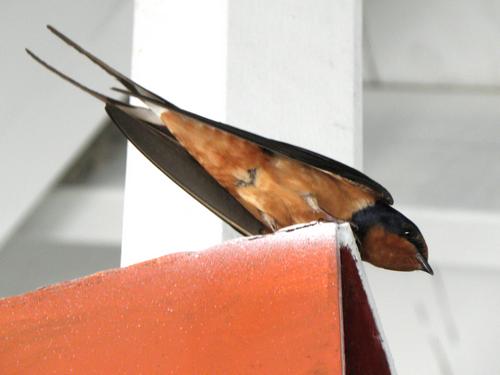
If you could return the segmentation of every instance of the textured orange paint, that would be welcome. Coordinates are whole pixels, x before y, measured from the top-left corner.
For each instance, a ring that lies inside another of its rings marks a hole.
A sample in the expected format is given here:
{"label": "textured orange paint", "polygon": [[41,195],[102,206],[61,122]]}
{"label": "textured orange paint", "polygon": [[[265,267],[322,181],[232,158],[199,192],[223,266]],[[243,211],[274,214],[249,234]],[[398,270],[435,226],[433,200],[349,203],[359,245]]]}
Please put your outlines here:
{"label": "textured orange paint", "polygon": [[20,296],[0,300],[0,374],[7,374],[176,374],[342,374],[342,355],[339,262],[332,225],[320,225],[301,230],[253,239],[243,239],[227,243],[199,253],[182,253],[166,256],[126,268],[99,273],[82,279],[53,286]]}

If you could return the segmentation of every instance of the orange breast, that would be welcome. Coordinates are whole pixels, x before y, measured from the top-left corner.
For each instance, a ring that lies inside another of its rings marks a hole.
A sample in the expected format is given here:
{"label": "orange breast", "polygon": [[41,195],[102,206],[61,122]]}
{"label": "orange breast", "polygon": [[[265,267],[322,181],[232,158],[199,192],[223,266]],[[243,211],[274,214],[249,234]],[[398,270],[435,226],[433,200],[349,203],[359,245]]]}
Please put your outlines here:
{"label": "orange breast", "polygon": [[260,146],[236,136],[210,126],[202,122],[173,111],[165,111],[160,117],[169,130],[194,158],[257,219],[269,226],[269,221],[263,220],[263,216],[271,217],[276,227],[280,227],[317,220],[349,220],[354,212],[368,205],[373,204],[375,200],[373,193],[369,190],[340,177],[278,154],[265,153]]}

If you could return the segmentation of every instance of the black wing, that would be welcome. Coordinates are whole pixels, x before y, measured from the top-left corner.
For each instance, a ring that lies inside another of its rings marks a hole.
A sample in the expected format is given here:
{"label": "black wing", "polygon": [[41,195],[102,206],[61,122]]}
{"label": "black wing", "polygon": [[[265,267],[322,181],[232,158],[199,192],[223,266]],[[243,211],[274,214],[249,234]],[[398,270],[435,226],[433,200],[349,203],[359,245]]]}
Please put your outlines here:
{"label": "black wing", "polygon": [[112,104],[107,104],[106,109],[109,116],[126,137],[154,164],[165,174],[194,198],[243,235],[254,235],[269,232],[266,228],[246,210],[243,206],[209,175],[185,150],[170,134],[166,128],[152,125],[143,121],[134,118]]}

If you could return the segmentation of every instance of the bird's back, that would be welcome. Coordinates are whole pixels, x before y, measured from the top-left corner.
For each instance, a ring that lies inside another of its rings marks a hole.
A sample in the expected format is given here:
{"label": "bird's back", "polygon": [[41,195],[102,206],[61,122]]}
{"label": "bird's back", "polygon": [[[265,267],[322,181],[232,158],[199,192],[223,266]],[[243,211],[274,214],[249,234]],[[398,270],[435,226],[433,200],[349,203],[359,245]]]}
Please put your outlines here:
{"label": "bird's back", "polygon": [[316,220],[349,220],[354,212],[374,203],[376,199],[372,191],[360,185],[328,172],[310,166],[278,153],[271,152],[252,142],[206,124],[202,121],[184,115],[174,110],[165,110],[161,115],[162,121],[181,144],[203,167],[211,175],[259,220],[273,230],[286,226]]}

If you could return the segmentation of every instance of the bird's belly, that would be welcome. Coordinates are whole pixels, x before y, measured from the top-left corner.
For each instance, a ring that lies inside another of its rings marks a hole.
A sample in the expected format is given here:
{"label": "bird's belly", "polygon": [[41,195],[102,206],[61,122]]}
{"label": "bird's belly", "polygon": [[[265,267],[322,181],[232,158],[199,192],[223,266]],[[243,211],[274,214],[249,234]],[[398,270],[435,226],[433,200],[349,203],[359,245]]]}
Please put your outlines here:
{"label": "bird's belly", "polygon": [[202,165],[204,169],[226,189],[255,217],[273,230],[286,226],[316,220],[349,220],[357,206],[368,205],[363,196],[351,196],[356,190],[349,184],[333,178],[330,174],[284,156],[266,152],[259,146],[251,142],[172,111],[165,111],[161,117],[169,130],[190,154]]}

